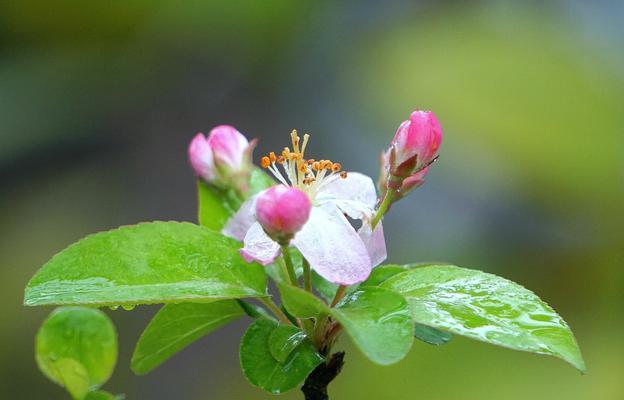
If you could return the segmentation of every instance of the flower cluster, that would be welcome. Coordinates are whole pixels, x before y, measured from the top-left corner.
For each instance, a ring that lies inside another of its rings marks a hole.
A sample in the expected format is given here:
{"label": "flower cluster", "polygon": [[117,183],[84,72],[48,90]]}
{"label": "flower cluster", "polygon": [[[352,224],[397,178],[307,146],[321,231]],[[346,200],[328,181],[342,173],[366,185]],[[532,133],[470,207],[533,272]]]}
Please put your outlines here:
{"label": "flower cluster", "polygon": [[[379,183],[381,196],[378,197],[373,180],[364,174],[344,171],[340,163],[325,159],[305,158],[310,137],[307,133],[301,138],[295,130],[290,133],[292,147],[286,147],[278,154],[271,152],[261,158],[261,166],[273,175],[279,184],[247,199],[226,224],[222,233],[245,243],[240,253],[248,262],[255,261],[263,265],[271,264],[290,246],[296,247],[314,271],[328,281],[342,285],[356,284],[366,279],[374,267],[384,261],[387,255],[381,219],[391,204],[422,183],[431,163],[436,159],[442,136],[440,125],[431,111],[414,111],[409,120],[401,124],[389,148],[382,156],[382,172]],[[189,149],[190,161],[198,176],[217,186],[237,185],[234,179],[248,178],[251,162],[251,154],[255,141],[250,142],[233,127],[222,126],[214,128],[207,140],[200,134],[193,141]],[[361,227],[356,230],[347,218],[361,222]]]}

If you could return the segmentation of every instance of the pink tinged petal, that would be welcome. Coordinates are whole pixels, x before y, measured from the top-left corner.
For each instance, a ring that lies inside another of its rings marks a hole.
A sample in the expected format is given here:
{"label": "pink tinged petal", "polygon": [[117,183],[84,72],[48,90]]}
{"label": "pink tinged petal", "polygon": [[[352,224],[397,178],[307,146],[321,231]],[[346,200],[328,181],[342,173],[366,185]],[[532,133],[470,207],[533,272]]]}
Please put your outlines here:
{"label": "pink tinged petal", "polygon": [[382,263],[387,258],[387,254],[385,240],[382,223],[380,221],[373,232],[370,224],[365,222],[358,232],[358,233],[368,252],[373,267],[374,267]]}
{"label": "pink tinged petal", "polygon": [[369,275],[372,268],[370,258],[362,240],[341,212],[336,208],[329,205],[325,207],[313,207],[309,220],[303,228],[295,237],[292,243],[310,263],[312,269],[328,281],[343,285],[351,285],[365,280]]}
{"label": "pink tinged petal", "polygon": [[317,195],[317,200],[319,204],[330,202],[334,203],[342,212],[355,219],[369,218],[372,214],[377,201],[377,196],[374,182],[371,178],[363,174],[355,172],[348,172],[347,178],[343,179],[338,177],[322,187]]}
{"label": "pink tinged petal", "polygon": [[280,247],[278,244],[268,237],[259,223],[254,223],[245,236],[244,241],[244,247],[240,251],[241,256],[248,262],[255,261],[265,266],[275,261],[275,259],[280,255]]}
{"label": "pink tinged petal", "polygon": [[212,129],[207,140],[208,144],[212,149],[214,153],[215,162],[228,167],[232,169],[237,170],[243,167],[245,151],[249,145],[249,143],[245,136],[233,127],[228,125],[221,125]]}
{"label": "pink tinged petal", "polygon": [[206,138],[202,133],[198,133],[191,142],[188,149],[188,155],[190,163],[196,175],[197,175],[210,183],[216,179],[216,172],[212,150]]}
{"label": "pink tinged petal", "polygon": [[225,226],[222,230],[223,234],[236,240],[243,241],[247,232],[255,222],[255,212],[257,196],[253,196],[242,204],[238,211],[228,220]]}

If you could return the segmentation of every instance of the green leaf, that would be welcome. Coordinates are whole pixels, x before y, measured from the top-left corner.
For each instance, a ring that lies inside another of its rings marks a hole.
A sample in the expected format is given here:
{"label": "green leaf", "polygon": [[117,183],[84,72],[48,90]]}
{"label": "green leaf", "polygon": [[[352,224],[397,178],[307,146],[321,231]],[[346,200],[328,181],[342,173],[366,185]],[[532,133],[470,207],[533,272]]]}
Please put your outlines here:
{"label": "green leaf", "polygon": [[[197,182],[198,204],[198,220],[200,225],[215,230],[220,231],[226,223],[230,216],[236,212],[242,203],[233,191],[223,190],[210,185],[206,183],[202,180],[198,178]],[[250,195],[254,195],[276,183],[263,171],[257,167],[252,170],[250,175],[249,186]]]}
{"label": "green leaf", "polygon": [[249,185],[250,193],[253,195],[272,186],[277,183],[266,173],[262,169],[255,167],[252,171],[250,177]]}
{"label": "green leaf", "polygon": [[[44,368],[40,363],[40,368],[43,372],[45,368],[51,375],[46,374],[50,379],[64,387],[74,399],[83,399],[89,390],[90,386],[89,374],[85,367],[79,362],[71,358],[61,358],[54,361],[48,360]],[[51,379],[53,375],[55,379]]]}
{"label": "green leaf", "polygon": [[348,295],[334,308],[330,308],[319,299],[307,292],[293,286],[279,285],[283,303],[286,309],[292,314],[298,317],[307,318],[314,317],[320,314],[328,315],[340,322],[358,348],[372,361],[378,364],[387,365],[398,362],[407,354],[413,341],[413,326],[407,303],[403,297],[398,294],[386,289],[375,287],[367,287],[359,289]]}
{"label": "green leaf", "polygon": [[84,400],[124,400],[126,396],[122,395],[114,395],[105,391],[95,391],[88,393]]}
{"label": "green leaf", "polygon": [[269,349],[273,357],[280,363],[285,363],[291,353],[307,338],[305,333],[297,327],[290,325],[280,325],[270,334],[268,343]]}
{"label": "green leaf", "polygon": [[413,269],[396,275],[384,282],[382,286],[402,294],[408,300],[415,322],[482,341],[517,350],[556,356],[568,362],[580,370],[585,372],[585,366],[579,348],[571,331],[563,319],[550,307],[530,291],[515,283],[488,273],[447,265],[439,265]]}
{"label": "green leaf", "polygon": [[236,300],[224,300],[208,303],[194,303],[168,304],[162,307],[150,322],[140,337],[132,357],[131,368],[137,374],[146,374],[183,349],[193,342],[226,324],[245,315],[244,311]]}
{"label": "green leaf", "polygon": [[202,180],[198,178],[197,182],[198,204],[198,221],[200,225],[215,230],[220,231],[234,211],[229,203],[227,199],[227,194],[222,191],[207,184]]}
{"label": "green leaf", "polygon": [[237,301],[240,306],[249,317],[254,318],[267,318],[271,320],[275,320],[272,314],[271,314],[264,308],[256,304],[242,300],[238,299]]}
{"label": "green leaf", "polygon": [[265,296],[266,276],[262,266],[246,263],[238,253],[239,243],[211,230],[189,223],[167,222],[142,223],[92,235],[70,246],[55,256],[36,273],[25,290],[25,305],[78,304],[109,306],[192,301],[209,301],[223,299]]}
{"label": "green leaf", "polygon": [[379,286],[385,281],[391,277],[397,274],[404,272],[409,269],[420,268],[427,266],[436,265],[431,263],[413,263],[411,264],[406,264],[402,265],[394,264],[381,265],[373,269],[370,275],[367,280],[361,283],[359,287],[372,286]]}
{"label": "green leaf", "polygon": [[414,330],[414,336],[418,339],[429,344],[439,346],[447,343],[452,339],[452,334],[448,332],[442,331],[423,324],[415,323]]}
{"label": "green leaf", "polygon": [[332,301],[339,286],[326,280],[313,270],[312,273],[312,280],[313,286],[320,296],[328,302]]}
{"label": "green leaf", "polygon": [[94,309],[79,307],[63,307],[54,310],[44,322],[38,332],[36,338],[36,361],[43,374],[51,380],[65,387],[75,399],[82,399],[89,389],[97,388],[108,380],[113,371],[117,357],[117,337],[115,329],[109,318],[101,311]]}
{"label": "green leaf", "polygon": [[[317,353],[311,342],[305,340],[290,353],[285,362],[281,363],[273,357],[269,344],[270,337],[281,325],[276,322],[264,319],[259,319],[251,324],[242,338],[240,348],[240,359],[242,371],[251,384],[274,394],[280,394],[293,388],[303,381],[314,368],[324,361],[323,357]],[[279,347],[278,341],[275,337],[272,342],[273,347]]]}

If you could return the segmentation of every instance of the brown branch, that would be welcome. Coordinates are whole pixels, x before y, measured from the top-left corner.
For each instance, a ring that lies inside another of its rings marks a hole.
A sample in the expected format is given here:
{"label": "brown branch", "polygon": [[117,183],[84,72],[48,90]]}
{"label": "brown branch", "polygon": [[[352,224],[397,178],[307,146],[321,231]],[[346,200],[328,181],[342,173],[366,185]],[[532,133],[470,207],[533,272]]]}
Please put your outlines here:
{"label": "brown branch", "polygon": [[320,365],[314,369],[306,379],[301,389],[304,394],[306,400],[328,400],[327,386],[338,376],[344,364],[344,352],[338,352],[333,354],[329,361]]}

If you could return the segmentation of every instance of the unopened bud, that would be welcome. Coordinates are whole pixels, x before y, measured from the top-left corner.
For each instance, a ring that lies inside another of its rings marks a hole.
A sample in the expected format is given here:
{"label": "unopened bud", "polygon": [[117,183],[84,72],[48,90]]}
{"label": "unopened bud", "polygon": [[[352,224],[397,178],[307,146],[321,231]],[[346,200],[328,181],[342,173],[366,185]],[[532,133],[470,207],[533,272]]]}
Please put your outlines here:
{"label": "unopened bud", "polygon": [[229,186],[239,188],[246,186],[251,168],[251,154],[256,141],[249,142],[244,135],[231,126],[222,125],[213,128],[207,138],[202,133],[198,133],[190,143],[188,151],[189,159],[194,172],[207,182],[222,187]]}
{"label": "unopened bud", "polygon": [[437,157],[442,138],[442,129],[433,112],[417,110],[411,114],[409,120],[404,121],[399,127],[391,143],[390,147],[382,157],[382,173],[380,179],[381,190],[391,190],[404,195],[408,191],[422,184],[427,173],[430,165]]}
{"label": "unopened bud", "polygon": [[258,196],[256,203],[256,218],[268,235],[280,244],[285,244],[304,226],[309,217],[311,209],[311,203],[306,193],[296,188],[283,185],[277,185],[270,188]]}

